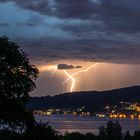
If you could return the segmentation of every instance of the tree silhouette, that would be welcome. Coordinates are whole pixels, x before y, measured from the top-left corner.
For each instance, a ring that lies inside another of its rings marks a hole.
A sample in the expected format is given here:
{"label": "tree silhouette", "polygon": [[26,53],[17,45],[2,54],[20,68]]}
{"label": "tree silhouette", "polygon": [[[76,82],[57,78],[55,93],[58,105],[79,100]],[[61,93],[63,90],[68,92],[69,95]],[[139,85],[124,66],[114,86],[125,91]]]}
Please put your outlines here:
{"label": "tree silhouette", "polygon": [[16,43],[12,42],[6,37],[0,37],[0,122],[3,126],[7,126],[6,122],[7,124],[8,122],[8,126],[13,127],[16,125],[28,125],[30,121],[34,119],[33,118],[29,113],[30,112],[25,111],[25,106],[29,99],[29,92],[31,92],[35,87],[35,83],[34,83],[38,75],[38,70],[35,66],[30,64],[29,60],[26,55],[20,48]]}
{"label": "tree silhouette", "polygon": [[122,140],[122,135],[123,137],[122,130],[122,129],[119,123],[120,122],[115,121],[117,122],[108,121],[107,124],[107,125],[105,128],[104,126],[100,127],[99,132],[99,139],[102,140]]}
{"label": "tree silhouette", "polygon": [[57,133],[53,128],[52,130],[52,126],[51,128],[48,124],[40,124],[42,123],[35,125],[34,126],[32,129],[27,129],[26,133],[24,135],[24,139],[31,140],[29,139],[36,140],[58,140],[60,139]]}
{"label": "tree silhouette", "polygon": [[106,135],[106,128],[103,126],[102,125],[99,129],[99,138],[100,140],[105,139]]}
{"label": "tree silhouette", "polygon": [[132,136],[130,134],[128,130],[124,136],[124,139],[122,140],[132,140]]}

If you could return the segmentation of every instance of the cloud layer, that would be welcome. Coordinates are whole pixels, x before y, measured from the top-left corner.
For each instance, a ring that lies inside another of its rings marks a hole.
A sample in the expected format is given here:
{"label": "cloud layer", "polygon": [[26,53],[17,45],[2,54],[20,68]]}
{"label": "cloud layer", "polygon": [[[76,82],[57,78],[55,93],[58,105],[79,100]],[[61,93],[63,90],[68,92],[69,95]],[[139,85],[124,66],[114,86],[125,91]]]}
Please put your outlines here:
{"label": "cloud layer", "polygon": [[82,68],[82,66],[77,65],[77,66],[66,64],[58,64],[57,67],[58,70],[73,69]]}
{"label": "cloud layer", "polygon": [[[112,0],[58,0],[36,0],[38,1],[32,0],[28,1],[28,0],[23,1],[15,0],[0,0],[1,6],[5,5],[5,10],[7,5],[14,5],[17,9],[17,15],[21,14],[24,17],[28,17],[25,19],[23,18],[19,20],[15,19],[9,23],[0,13],[0,19],[2,19],[0,23],[1,35],[4,31],[6,35],[14,37],[14,40],[20,43],[28,53],[30,53],[33,59],[41,60],[45,58],[47,62],[48,61],[63,59],[74,59],[94,61],[107,61],[119,63],[140,63],[140,21],[140,0],[116,0],[118,1]],[[14,16],[11,11],[10,17]],[[13,29],[15,34],[13,35]]]}

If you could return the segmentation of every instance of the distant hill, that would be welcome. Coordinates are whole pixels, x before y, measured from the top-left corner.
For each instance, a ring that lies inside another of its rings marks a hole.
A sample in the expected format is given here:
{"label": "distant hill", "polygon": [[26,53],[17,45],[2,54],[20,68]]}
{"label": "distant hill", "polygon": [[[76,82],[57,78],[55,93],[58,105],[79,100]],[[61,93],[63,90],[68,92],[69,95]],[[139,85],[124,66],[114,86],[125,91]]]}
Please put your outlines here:
{"label": "distant hill", "polygon": [[114,105],[121,101],[132,102],[136,102],[140,103],[140,86],[132,86],[134,87],[129,87],[118,89],[111,90],[107,91],[88,91],[80,92],[66,93],[58,95],[53,96],[37,97],[32,97],[31,100],[27,106],[28,109],[40,109],[57,108],[75,108],[85,106],[86,110],[89,111],[93,112],[97,111],[102,110],[104,106],[109,105]]}

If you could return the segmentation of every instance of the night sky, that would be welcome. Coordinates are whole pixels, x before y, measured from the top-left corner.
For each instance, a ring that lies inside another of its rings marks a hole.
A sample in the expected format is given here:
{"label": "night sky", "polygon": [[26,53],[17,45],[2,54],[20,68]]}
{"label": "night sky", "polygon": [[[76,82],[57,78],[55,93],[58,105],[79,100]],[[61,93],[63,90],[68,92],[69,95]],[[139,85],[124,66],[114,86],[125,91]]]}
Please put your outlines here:
{"label": "night sky", "polygon": [[[70,91],[70,88],[72,83],[72,79],[68,79],[65,84],[64,82],[68,77],[65,72],[71,75],[76,72],[82,70],[82,72],[74,76],[75,84],[73,91],[94,90],[105,90],[135,85],[140,85],[140,10],[140,0],[0,0],[0,36],[8,36],[13,41],[17,42],[25,52],[29,55],[31,62],[37,66],[40,71],[40,75],[37,81],[37,90],[30,94],[33,96],[52,95]],[[94,66],[86,72],[84,70],[91,66]]]}

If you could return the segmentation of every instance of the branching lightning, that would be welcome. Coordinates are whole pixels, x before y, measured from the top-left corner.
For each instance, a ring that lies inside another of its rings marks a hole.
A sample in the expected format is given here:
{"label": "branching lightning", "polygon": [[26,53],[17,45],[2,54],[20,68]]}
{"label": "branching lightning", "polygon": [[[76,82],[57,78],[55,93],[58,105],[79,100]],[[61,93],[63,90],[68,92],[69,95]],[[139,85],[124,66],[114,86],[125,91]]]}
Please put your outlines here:
{"label": "branching lightning", "polygon": [[96,62],[95,64],[90,66],[84,70],[80,70],[72,74],[70,74],[65,70],[62,71],[69,77],[63,82],[64,85],[67,81],[71,80],[72,82],[70,89],[70,92],[74,92],[73,91],[75,87],[76,81],[77,80],[73,77],[81,73],[87,72],[88,71],[93,68],[96,68],[94,67],[98,64]]}
{"label": "branching lightning", "polygon": [[57,71],[57,67],[54,67],[54,70],[52,71],[52,75],[53,77],[56,71]]}
{"label": "branching lightning", "polygon": [[63,70],[63,71],[69,78],[70,80],[71,78],[72,83],[70,88],[70,92],[73,92],[73,90],[75,86],[75,80],[73,76],[69,74],[66,70]]}
{"label": "branching lightning", "polygon": [[[71,75],[68,71],[64,70],[63,69],[64,74],[68,77],[63,83],[64,84],[70,80],[71,80],[70,92],[73,92],[76,84],[76,80],[75,76],[81,73],[84,73],[88,71],[93,68],[96,68],[94,67],[98,64],[96,63],[92,65],[91,65],[85,69],[84,70],[80,70],[72,74]],[[54,75],[57,70],[58,70],[57,65],[48,65],[50,66],[46,66],[40,67],[40,71],[44,71],[49,70],[47,71],[52,71],[52,77]]]}

